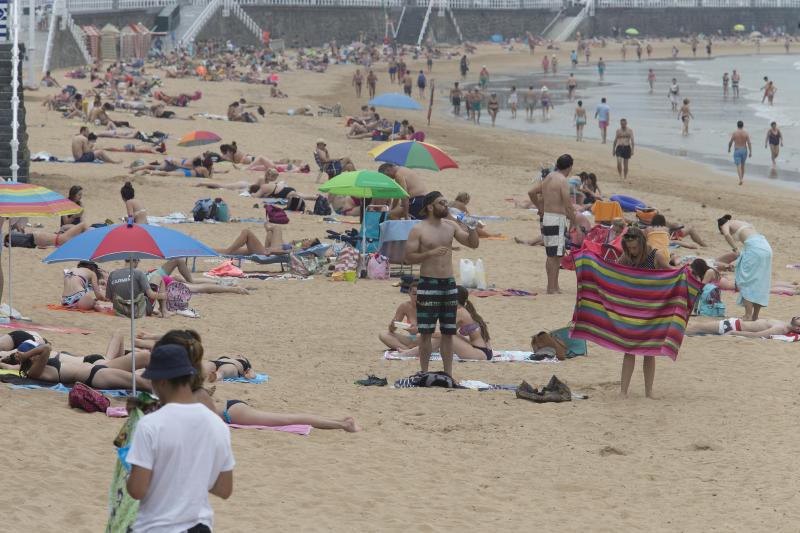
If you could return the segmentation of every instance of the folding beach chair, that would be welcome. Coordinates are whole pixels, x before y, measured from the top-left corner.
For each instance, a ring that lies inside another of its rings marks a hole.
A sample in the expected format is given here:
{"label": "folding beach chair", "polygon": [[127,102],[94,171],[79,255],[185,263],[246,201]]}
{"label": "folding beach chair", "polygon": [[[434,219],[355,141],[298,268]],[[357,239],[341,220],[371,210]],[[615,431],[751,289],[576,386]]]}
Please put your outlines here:
{"label": "folding beach chair", "polygon": [[388,258],[391,266],[390,275],[395,276],[414,275],[414,266],[405,263],[405,247],[409,233],[418,220],[389,220],[380,224],[380,234],[379,249],[381,254]]}
{"label": "folding beach chair", "polygon": [[[245,255],[221,255],[224,257],[233,260],[237,267],[241,267],[243,261],[248,260],[260,265],[280,265],[282,273],[290,265],[290,250],[286,254],[274,255],[261,255],[257,254]],[[331,245],[321,243],[296,252],[291,251],[293,255],[300,256],[314,255],[320,258],[324,258]],[[194,273],[196,266],[196,258],[193,258],[192,269]]]}

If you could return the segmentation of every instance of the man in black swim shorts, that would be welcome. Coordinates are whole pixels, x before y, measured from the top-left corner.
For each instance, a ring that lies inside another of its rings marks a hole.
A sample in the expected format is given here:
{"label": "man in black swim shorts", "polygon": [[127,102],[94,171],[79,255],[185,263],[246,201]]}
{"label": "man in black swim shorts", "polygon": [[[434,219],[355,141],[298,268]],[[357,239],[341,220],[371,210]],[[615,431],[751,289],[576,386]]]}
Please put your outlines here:
{"label": "man in black swim shorts", "polygon": [[436,190],[425,195],[422,204],[422,209],[426,216],[421,222],[415,225],[409,234],[406,246],[405,261],[410,264],[421,264],[419,281],[417,291],[417,320],[420,337],[419,352],[421,372],[427,372],[432,348],[432,337],[438,321],[441,335],[439,350],[443,361],[444,371],[452,377],[453,348],[453,336],[456,332],[457,290],[453,275],[452,256],[453,239],[470,248],[478,248],[479,238],[475,227],[468,227],[467,231],[454,221],[447,219],[449,213],[447,200]]}
{"label": "man in black swim shorts", "polygon": [[612,155],[616,156],[618,174],[621,179],[626,179],[628,175],[628,163],[633,154],[634,148],[634,137],[633,130],[629,127],[625,118],[620,120],[620,127],[616,132],[615,138],[612,147]]}

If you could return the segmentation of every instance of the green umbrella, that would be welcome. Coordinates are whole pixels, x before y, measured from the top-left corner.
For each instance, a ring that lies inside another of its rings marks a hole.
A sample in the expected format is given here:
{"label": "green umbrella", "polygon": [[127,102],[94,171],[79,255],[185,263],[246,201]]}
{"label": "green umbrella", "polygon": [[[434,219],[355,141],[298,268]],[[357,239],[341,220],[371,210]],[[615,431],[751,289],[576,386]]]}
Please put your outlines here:
{"label": "green umbrella", "polygon": [[632,36],[637,36],[639,35],[639,31],[637,29],[633,28],[629,28],[625,30],[625,32],[626,34]]}
{"label": "green umbrella", "polygon": [[[365,198],[392,199],[409,197],[408,193],[393,179],[377,171],[360,170],[345,172],[329,180],[319,188],[320,191],[336,195],[357,197],[362,199],[362,214],[365,206]],[[366,253],[366,233],[363,223],[364,218],[362,217],[360,270],[365,264],[363,259]]]}
{"label": "green umbrella", "polygon": [[742,24],[737,24],[733,26],[733,31],[737,32],[741,32],[745,31],[746,27]]}

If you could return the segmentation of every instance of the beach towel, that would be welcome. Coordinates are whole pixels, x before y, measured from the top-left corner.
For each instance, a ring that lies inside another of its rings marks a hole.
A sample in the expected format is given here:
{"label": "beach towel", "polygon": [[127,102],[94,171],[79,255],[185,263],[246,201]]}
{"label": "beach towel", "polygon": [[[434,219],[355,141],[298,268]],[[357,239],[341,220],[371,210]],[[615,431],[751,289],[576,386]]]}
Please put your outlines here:
{"label": "beach towel", "polygon": [[233,265],[232,261],[226,260],[220,265],[210,270],[206,274],[206,276],[211,277],[243,277],[243,271],[239,268]]}
{"label": "beach towel", "polygon": [[251,379],[246,378],[242,377],[228,377],[223,379],[223,381],[228,382],[244,383],[259,384],[267,382],[270,377],[266,374],[257,373],[255,378]]}
{"label": "beach towel", "polygon": [[769,338],[771,340],[777,340],[785,342],[796,342],[800,341],[800,334],[791,333],[786,335],[770,335]]}
{"label": "beach towel", "polygon": [[[8,385],[13,389],[20,389],[31,390],[44,389],[67,394],[71,391],[71,387],[66,386],[61,383],[53,385],[49,383],[44,384],[34,383],[26,383],[22,383],[14,384],[12,383]],[[122,389],[101,389],[97,391],[106,396],[120,398],[125,398],[130,395],[130,391]],[[0,381],[6,381],[6,376],[0,376]],[[28,378],[19,378],[27,382]],[[30,380],[34,382],[38,380]]]}
{"label": "beach towel", "polygon": [[[252,429],[278,431],[291,433],[306,436],[310,434],[312,426],[308,425],[267,426],[253,425],[227,424],[232,428],[239,429]],[[118,407],[109,407],[106,411],[106,415],[109,417],[116,417],[120,418],[129,416],[128,415],[127,407],[122,406]]]}
{"label": "beach towel", "polygon": [[606,262],[590,252],[581,250],[576,256],[577,297],[574,312],[572,338],[588,340],[612,350],[640,355],[663,355],[675,360],[682,341],[689,316],[703,284],[691,275],[689,268],[685,266],[676,270],[641,270]]}
{"label": "beach towel", "polygon": [[[490,360],[460,359],[456,353],[453,359],[460,362],[488,362],[492,363],[509,362],[548,363],[559,363],[553,354],[553,356],[546,355],[541,359],[531,359],[535,354],[529,351],[500,351],[494,350],[493,358]],[[384,359],[389,360],[418,360],[418,358],[401,355],[399,352],[387,350],[383,355]],[[432,352],[430,361],[441,361],[441,355],[437,352]]]}
{"label": "beach towel", "polygon": [[114,309],[106,309],[99,311],[92,309],[88,310],[84,310],[75,308],[68,308],[61,305],[55,304],[47,304],[47,309],[57,311],[75,312],[82,313],[95,313],[111,315],[115,315]]}
{"label": "beach towel", "polygon": [[592,212],[594,215],[596,222],[612,222],[614,219],[623,218],[623,212],[619,203],[615,201],[595,201],[592,207]]}
{"label": "beach towel", "polygon": [[736,286],[739,290],[737,301],[738,305],[743,305],[743,300],[766,307],[768,305],[771,285],[772,263],[772,250],[764,235],[754,234],[747,238],[736,264],[735,273]]}
{"label": "beach towel", "polygon": [[509,288],[504,290],[494,289],[481,290],[477,289],[470,289],[470,295],[481,298],[499,295],[504,296],[536,296],[537,293],[525,291],[526,290],[513,289]]}
{"label": "beach towel", "polygon": [[109,511],[106,533],[114,533],[122,531],[131,531],[135,523],[139,507],[139,501],[134,499],[127,493],[126,484],[130,465],[126,462],[126,458],[134,432],[139,420],[144,414],[138,407],[131,414],[125,422],[114,442],[117,447],[117,454],[112,481],[109,491],[108,507]]}
{"label": "beach towel", "polygon": [[78,334],[89,335],[92,331],[79,328],[52,326],[45,325],[27,322],[10,322],[8,323],[0,323],[0,328],[7,329],[14,329],[12,330],[20,329],[36,331],[44,331],[68,334]]}

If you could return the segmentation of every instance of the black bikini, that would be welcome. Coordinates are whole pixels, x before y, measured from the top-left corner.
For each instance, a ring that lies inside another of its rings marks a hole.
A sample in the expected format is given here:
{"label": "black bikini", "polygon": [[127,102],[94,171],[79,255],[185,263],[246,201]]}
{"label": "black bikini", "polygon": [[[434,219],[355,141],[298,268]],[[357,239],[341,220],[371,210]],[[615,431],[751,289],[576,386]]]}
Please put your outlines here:
{"label": "black bikini", "polygon": [[[235,363],[232,361],[237,361],[242,365],[242,369],[239,373],[240,376],[243,376],[253,367],[247,358],[235,359],[225,356],[224,356],[219,359],[210,361],[215,365],[217,371],[222,366],[227,364],[236,367]],[[221,359],[228,359],[228,361],[224,361]]]}
{"label": "black bikini", "polygon": [[94,365],[91,370],[89,375],[85,383],[88,386],[93,388],[93,380],[95,376],[100,370],[108,368],[107,366],[103,365]]}
{"label": "black bikini", "polygon": [[91,354],[93,355],[88,355],[83,357],[83,362],[86,363],[93,364],[98,361],[101,360],[105,360],[105,357],[101,355],[97,354]]}
{"label": "black bikini", "polygon": [[61,365],[60,356],[56,356],[48,359],[46,366],[51,366],[57,370],[59,384],[61,381],[61,374],[60,376]]}

